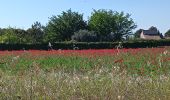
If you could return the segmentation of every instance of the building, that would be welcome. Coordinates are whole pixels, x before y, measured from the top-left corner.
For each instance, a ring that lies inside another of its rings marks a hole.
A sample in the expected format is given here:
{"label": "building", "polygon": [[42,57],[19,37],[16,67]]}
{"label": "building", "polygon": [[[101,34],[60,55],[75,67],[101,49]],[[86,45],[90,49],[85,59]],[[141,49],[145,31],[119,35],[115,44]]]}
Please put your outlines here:
{"label": "building", "polygon": [[140,33],[140,37],[141,39],[152,40],[159,40],[163,38],[162,34],[158,33],[160,32],[156,30],[142,30],[141,35]]}

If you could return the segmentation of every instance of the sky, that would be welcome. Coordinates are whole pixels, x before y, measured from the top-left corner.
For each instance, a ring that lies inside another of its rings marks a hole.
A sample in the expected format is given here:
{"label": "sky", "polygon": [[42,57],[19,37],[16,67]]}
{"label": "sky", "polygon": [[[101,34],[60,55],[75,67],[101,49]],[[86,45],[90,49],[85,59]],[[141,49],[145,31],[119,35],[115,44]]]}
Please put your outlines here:
{"label": "sky", "polygon": [[11,27],[26,29],[30,27],[36,21],[38,21],[45,25],[48,23],[49,19],[53,15],[59,15],[63,12],[61,11],[66,11],[71,8],[72,10],[84,15],[84,19],[87,21],[93,10],[94,9],[98,10],[99,9],[106,9],[120,12],[123,11],[127,13],[131,14],[131,17],[137,25],[138,26],[134,31],[138,29],[147,29],[153,26],[157,27],[160,31],[160,32],[164,34],[169,28],[170,30],[170,8],[169,3],[170,5],[170,0],[0,0],[0,28],[6,28],[10,26]]}

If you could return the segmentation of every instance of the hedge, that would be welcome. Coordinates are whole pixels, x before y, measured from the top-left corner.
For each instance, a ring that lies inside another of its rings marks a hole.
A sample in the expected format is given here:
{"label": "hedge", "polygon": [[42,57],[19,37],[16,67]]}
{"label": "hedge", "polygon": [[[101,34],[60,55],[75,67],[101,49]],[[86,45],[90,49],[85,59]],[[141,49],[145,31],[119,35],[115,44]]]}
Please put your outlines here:
{"label": "hedge", "polygon": [[[52,46],[54,50],[63,49],[111,49],[116,47],[119,43],[120,42],[56,42],[51,44],[54,46]],[[122,42],[123,49],[124,48],[146,48],[155,47],[170,46],[170,40],[139,40],[137,41],[130,41]],[[48,50],[48,43],[45,43],[41,44],[0,44],[0,50],[24,50],[22,49],[29,50]]]}

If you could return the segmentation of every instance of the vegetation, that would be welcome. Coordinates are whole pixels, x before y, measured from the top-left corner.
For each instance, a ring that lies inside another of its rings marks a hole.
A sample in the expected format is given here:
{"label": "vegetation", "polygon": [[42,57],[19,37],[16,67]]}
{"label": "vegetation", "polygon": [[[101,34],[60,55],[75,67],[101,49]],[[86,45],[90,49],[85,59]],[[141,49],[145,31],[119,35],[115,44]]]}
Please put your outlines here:
{"label": "vegetation", "polygon": [[134,34],[135,38],[140,38],[140,35],[142,31],[142,29],[137,30]]}
{"label": "vegetation", "polygon": [[169,30],[165,33],[165,37],[170,37],[170,30]]}
{"label": "vegetation", "polygon": [[[71,9],[67,11],[62,13],[62,15],[55,16],[51,17],[49,22],[47,26],[47,36],[49,41],[69,41],[71,40],[71,36],[76,32],[82,29],[86,29],[87,28],[87,24],[86,23],[83,19],[83,15],[78,13],[79,12],[72,12]],[[49,36],[51,37],[48,37]]]}
{"label": "vegetation", "polygon": [[100,41],[107,41],[107,36],[112,33],[113,35],[113,39],[112,37],[111,41],[118,41],[122,40],[123,37],[130,34],[131,32],[132,34],[132,30],[136,28],[136,26],[132,19],[131,19],[129,14],[126,14],[125,16],[124,12],[118,13],[119,12],[114,12],[111,10],[108,11],[104,10],[94,10],[94,13],[93,11],[92,15],[89,20],[89,25],[90,29],[95,31],[99,36],[100,37]]}
{"label": "vegetation", "polygon": [[[78,50],[87,49],[111,49],[116,48],[119,44],[120,43],[121,43],[121,47],[124,48],[150,48],[157,47],[170,46],[170,40],[168,39],[164,40],[130,40],[122,42],[77,42],[74,40],[70,42],[58,42],[52,43],[52,48],[55,50],[63,49],[62,50],[68,49],[72,50],[73,49],[80,49]],[[0,44],[0,50],[48,50],[48,43],[39,44],[39,43],[37,44]],[[94,38],[90,36],[88,36],[88,34],[86,34],[87,40],[90,38]],[[75,37],[78,39],[79,36]],[[85,38],[81,38],[81,39],[85,39]]]}
{"label": "vegetation", "polygon": [[[40,22],[36,22],[27,30],[12,28],[11,27],[2,29],[0,27],[0,100],[75,100],[114,100],[112,99],[122,100],[126,99],[131,100],[151,100],[149,99],[158,100],[162,99],[165,100],[170,100],[170,47],[162,47],[165,46],[170,46],[170,40],[158,40],[160,41],[152,40],[127,40],[127,38],[132,32],[132,30],[136,28],[136,25],[130,16],[130,14],[126,14],[123,12],[115,12],[111,10],[94,10],[88,21],[83,21],[83,14],[79,14],[78,12],[74,12],[70,9],[60,15],[52,16],[46,26],[42,26]],[[52,42],[52,50],[48,50],[48,42]],[[151,27],[150,30],[156,30],[161,35],[160,31],[155,27]],[[139,38],[140,29],[135,34],[135,38]],[[169,36],[169,31],[164,35]],[[72,50],[62,50],[64,49],[74,49]],[[87,50],[80,50],[82,49],[89,49]],[[152,48],[146,48],[151,46]],[[13,51],[15,50],[21,50],[19,51]],[[153,48],[154,47],[160,47],[158,48]]]}
{"label": "vegetation", "polygon": [[36,43],[42,43],[43,41],[43,40],[45,33],[44,31],[45,27],[40,24],[42,23],[38,22],[35,22],[32,26],[32,27],[27,30],[27,34],[28,34],[31,40],[31,42],[35,44]]}
{"label": "vegetation", "polygon": [[[59,15],[55,16],[55,15],[50,18],[48,23],[44,27],[40,22],[36,21],[36,22],[32,24],[31,28],[28,28],[27,30],[16,28],[9,27],[7,28],[0,28],[0,43],[7,44],[42,44],[50,42],[52,43],[59,42],[73,42],[71,41],[78,42],[114,42],[132,40],[137,40],[140,36],[142,29],[137,30],[133,35],[132,31],[137,27],[133,20],[128,13],[126,14],[123,12],[118,12],[110,10],[106,10],[102,9],[93,11],[91,17],[90,15],[88,21],[83,20],[83,14],[79,14],[78,12],[74,12],[70,9],[66,11],[64,11]],[[163,35],[159,31],[157,28],[152,26],[148,29],[150,30],[154,30],[158,32],[163,39]],[[168,30],[165,34],[166,37],[169,37],[169,32]],[[133,38],[134,35],[134,39]]]}
{"label": "vegetation", "polygon": [[96,42],[98,38],[97,37],[97,33],[96,35],[94,31],[83,30],[79,30],[79,31],[74,33],[74,35],[72,35],[72,40],[76,41],[77,42]]}
{"label": "vegetation", "polygon": [[[40,22],[35,22],[30,28],[26,30],[13,28],[9,27],[9,28],[0,29],[0,42],[2,43],[11,44],[15,43],[19,44],[23,43],[32,44],[42,43],[53,42],[59,42],[72,41],[72,39],[76,41],[85,41],[92,42],[96,41],[101,42],[111,41],[109,42],[116,41],[121,41],[127,37],[131,32],[132,34],[132,30],[136,28],[136,25],[130,17],[130,14],[126,14],[123,12],[118,12],[110,10],[109,11],[105,10],[94,10],[88,21],[83,20],[83,14],[79,14],[78,12],[74,12],[70,9],[66,11],[64,11],[59,15],[55,16],[55,15],[50,18],[49,21],[46,26],[42,26]],[[90,38],[87,40],[88,36]],[[82,40],[79,39],[81,38]]]}
{"label": "vegetation", "polygon": [[141,100],[152,99],[160,99],[169,100],[170,96],[170,80],[169,69],[170,60],[169,56],[170,56],[169,48],[154,48],[150,49],[121,49],[99,50],[69,50],[47,51],[11,51],[13,52],[5,51],[0,51],[0,99],[25,99],[29,100],[40,99],[67,99],[71,100],[80,99],[93,99],[97,100],[106,99],[116,99],[120,100],[125,99],[137,99]]}

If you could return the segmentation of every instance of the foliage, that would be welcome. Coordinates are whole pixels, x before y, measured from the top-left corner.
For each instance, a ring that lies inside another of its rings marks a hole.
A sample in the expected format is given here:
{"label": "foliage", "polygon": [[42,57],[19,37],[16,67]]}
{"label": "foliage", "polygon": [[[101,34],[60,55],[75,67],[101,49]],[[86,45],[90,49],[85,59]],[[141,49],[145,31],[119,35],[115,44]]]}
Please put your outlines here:
{"label": "foliage", "polygon": [[115,35],[114,34],[114,39],[115,41],[119,41],[123,39],[125,37],[126,37],[132,33],[132,30],[136,28],[137,26],[134,22],[132,18],[130,18],[130,14],[126,14],[125,16],[124,12],[119,13],[117,12],[116,12],[114,17],[115,19],[116,25],[115,26],[115,30],[114,28],[113,32]]}
{"label": "foliage", "polygon": [[109,10],[111,11],[101,10],[94,10],[89,20],[88,24],[90,29],[95,31],[97,34],[104,36],[112,32],[112,28],[113,28],[115,23],[114,22],[113,15],[113,11]]}
{"label": "foliage", "polygon": [[76,31],[72,37],[72,40],[79,42],[96,42],[97,40],[97,36],[94,32],[94,31],[83,30],[79,30],[77,33]]}
{"label": "foliage", "polygon": [[0,100],[37,100],[41,99],[58,100],[75,100],[79,99],[92,100],[123,100],[125,99],[134,100],[137,98],[139,100],[157,100],[161,99],[165,100],[169,100],[170,96],[170,73],[169,75],[170,70],[169,66],[170,62],[170,53],[169,48],[147,48],[143,49],[129,49],[91,50],[60,50],[44,51],[40,50],[20,51],[0,51],[0,74],[1,82],[0,80],[1,87]]}
{"label": "foliage", "polygon": [[90,17],[89,21],[88,25],[89,23],[89,28],[94,31],[101,37],[100,40],[102,41],[104,37],[111,33],[111,32],[114,33],[114,37],[113,39],[114,41],[118,41],[122,40],[124,36],[128,35],[133,32],[131,31],[136,28],[136,26],[132,19],[131,17],[130,19],[130,14],[124,14],[124,12],[118,13],[120,12],[113,12],[112,10],[106,11],[108,10],[94,10],[91,17]]}
{"label": "foliage", "polygon": [[165,33],[165,37],[170,37],[170,30],[169,30]]}
{"label": "foliage", "polygon": [[159,31],[156,27],[152,26],[148,29],[154,31],[159,32]]}
{"label": "foliage", "polygon": [[157,35],[158,33],[161,37],[162,39],[163,37],[162,33],[160,33],[160,32],[156,27],[152,26],[149,28],[149,30],[157,32]]}
{"label": "foliage", "polygon": [[15,34],[16,34],[19,41],[15,43],[23,44],[24,43],[32,43],[32,38],[31,37],[26,30],[22,29],[15,29]]}
{"label": "foliage", "polygon": [[[70,50],[75,48],[76,47],[78,49],[109,49],[116,48],[116,46],[120,43],[118,42],[76,42],[72,41],[74,42],[58,42],[52,43],[52,48],[56,50],[61,49],[70,49]],[[170,46],[170,40],[166,39],[168,40],[134,40],[123,42],[122,43],[123,48],[150,48],[155,47]],[[27,50],[48,50],[48,43],[36,44],[7,44],[1,43],[0,46],[1,47],[0,50],[22,50],[24,48]]]}
{"label": "foliage", "polygon": [[60,15],[51,17],[46,29],[47,31],[47,32],[46,36],[48,40],[46,41],[67,41],[71,40],[71,36],[75,33],[74,32],[81,30],[79,29],[86,29],[87,25],[85,21],[83,19],[83,15],[78,13],[79,12],[72,12],[71,9],[65,12],[61,12],[63,13]]}
{"label": "foliage", "polygon": [[17,44],[15,43],[19,44],[28,43],[32,43],[32,37],[31,39],[29,34],[28,36],[28,34],[25,30],[21,29],[19,29],[8,27],[10,28],[7,28],[1,29],[0,37],[0,41],[1,43],[12,44]]}
{"label": "foliage", "polygon": [[27,32],[32,41],[30,42],[33,43],[42,43],[43,41],[44,36],[45,32],[44,31],[45,27],[40,24],[42,23],[38,22],[35,22],[32,26],[32,27],[27,30]]}
{"label": "foliage", "polygon": [[142,31],[142,29],[137,30],[134,34],[135,38],[140,38],[140,35]]}
{"label": "foliage", "polygon": [[[83,20],[83,14],[79,14],[78,12],[74,12],[70,10],[64,11],[63,10],[62,14],[56,16],[52,16],[46,26],[42,26],[40,22],[35,22],[30,28],[26,30],[13,28],[8,28],[0,29],[0,42],[3,43],[15,43],[20,44],[24,43],[33,44],[48,42],[53,42],[51,43],[58,42],[71,41],[72,37],[76,39],[83,37],[82,40],[75,40],[78,41],[87,41],[92,42],[96,41],[105,42],[110,42],[123,40],[127,38],[128,36],[136,26],[129,14],[125,14],[124,12],[119,13],[111,10],[107,11],[108,10],[94,10],[92,14],[89,19],[88,24],[87,22]],[[91,30],[88,32],[84,32],[80,35],[78,31],[81,30],[88,30],[86,29]],[[77,34],[75,36],[74,32],[75,33]]]}

